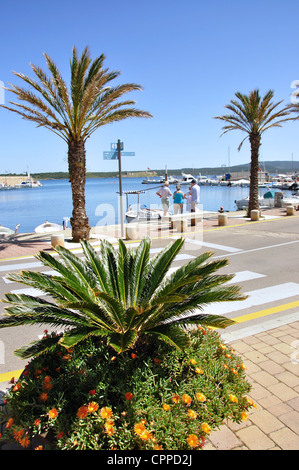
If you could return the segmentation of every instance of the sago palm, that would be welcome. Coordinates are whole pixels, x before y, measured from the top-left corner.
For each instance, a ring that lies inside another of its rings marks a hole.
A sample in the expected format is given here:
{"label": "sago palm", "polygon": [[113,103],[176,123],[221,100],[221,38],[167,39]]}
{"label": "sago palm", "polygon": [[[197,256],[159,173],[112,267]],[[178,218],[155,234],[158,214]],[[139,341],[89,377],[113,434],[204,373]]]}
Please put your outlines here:
{"label": "sago palm", "polygon": [[172,273],[168,273],[169,268],[183,246],[184,240],[180,238],[171,243],[153,258],[150,255],[150,240],[144,238],[136,249],[128,249],[122,240],[118,241],[118,249],[104,240],[98,253],[86,240],[81,242],[85,257],[81,259],[65,248],[56,247],[61,259],[46,252],[41,252],[36,256],[43,264],[56,271],[57,275],[27,271],[7,276],[11,280],[32,286],[51,296],[53,300],[22,294],[6,294],[4,302],[11,304],[6,308],[7,315],[0,320],[0,328],[34,324],[45,324],[62,330],[61,334],[45,338],[16,352],[24,358],[37,355],[59,343],[69,349],[90,336],[105,336],[109,345],[120,353],[149,339],[153,335],[181,349],[187,346],[189,337],[185,329],[192,325],[203,324],[218,327],[225,327],[235,322],[222,316],[205,314],[201,311],[204,306],[211,303],[244,299],[236,285],[223,286],[233,275],[218,275],[214,273],[227,264],[227,260],[207,261],[211,256],[210,251],[195,258]]}
{"label": "sago palm", "polygon": [[68,144],[68,163],[69,177],[72,191],[73,211],[71,221],[73,241],[89,239],[90,229],[85,204],[86,162],[85,142],[95,130],[104,125],[132,117],[151,117],[150,113],[134,108],[135,101],[129,100],[120,101],[121,97],[129,92],[143,89],[140,85],[129,83],[114,86],[110,83],[120,75],[120,71],[110,71],[104,67],[105,55],[101,55],[92,61],[90,57],[89,49],[85,48],[80,58],[77,50],[74,46],[70,67],[71,76],[69,89],[55,63],[48,55],[44,54],[49,72],[45,72],[37,66],[30,64],[36,78],[34,79],[21,73],[13,72],[29,86],[29,90],[15,85],[5,89],[15,94],[20,102],[9,102],[13,107],[2,105],[2,107],[17,113],[27,120],[35,122],[38,127],[45,127],[60,137]]}
{"label": "sago palm", "polygon": [[236,99],[231,100],[230,104],[225,106],[232,114],[214,117],[227,123],[222,129],[225,131],[221,135],[233,130],[244,131],[248,135],[243,139],[238,148],[240,150],[245,140],[249,138],[251,150],[250,183],[249,207],[248,210],[249,214],[254,210],[259,208],[258,195],[259,150],[261,145],[261,136],[267,130],[274,127],[280,127],[283,122],[289,120],[286,116],[290,113],[286,107],[279,110],[277,109],[283,101],[274,103],[272,99],[275,93],[270,89],[262,99],[257,88],[246,95],[239,92],[235,93]]}

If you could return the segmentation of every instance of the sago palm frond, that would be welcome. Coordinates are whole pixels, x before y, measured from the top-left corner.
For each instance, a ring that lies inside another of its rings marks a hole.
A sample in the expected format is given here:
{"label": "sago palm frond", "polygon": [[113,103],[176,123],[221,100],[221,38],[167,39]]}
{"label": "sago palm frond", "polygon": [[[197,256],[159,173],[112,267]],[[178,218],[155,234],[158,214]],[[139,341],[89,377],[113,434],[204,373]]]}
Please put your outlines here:
{"label": "sago palm frond", "polygon": [[143,239],[136,249],[129,249],[121,239],[116,247],[106,241],[102,242],[98,252],[86,241],[81,243],[84,256],[83,260],[64,247],[57,247],[58,257],[41,251],[36,257],[45,265],[58,273],[56,275],[26,271],[8,276],[9,279],[29,285],[47,294],[53,301],[22,294],[6,294],[4,301],[7,305],[6,316],[0,320],[0,328],[19,325],[43,324],[53,326],[63,332],[54,339],[48,340],[43,339],[17,352],[23,357],[41,353],[58,342],[67,348],[73,347],[89,336],[106,336],[109,345],[120,353],[134,346],[138,341],[155,336],[180,349],[186,347],[188,343],[187,328],[193,325],[204,324],[222,328],[235,323],[223,316],[205,314],[201,311],[207,304],[243,299],[238,286],[223,286],[234,276],[215,273],[227,264],[227,260],[209,261],[212,253],[204,253],[169,275],[168,271],[185,241],[181,238],[172,242],[154,257],[150,257],[150,239]]}

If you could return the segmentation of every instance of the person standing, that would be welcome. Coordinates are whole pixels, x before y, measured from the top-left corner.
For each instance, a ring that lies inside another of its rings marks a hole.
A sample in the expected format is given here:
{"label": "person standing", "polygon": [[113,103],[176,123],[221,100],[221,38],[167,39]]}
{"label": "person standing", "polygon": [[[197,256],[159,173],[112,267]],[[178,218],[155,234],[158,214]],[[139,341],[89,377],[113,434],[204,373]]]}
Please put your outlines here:
{"label": "person standing", "polygon": [[164,216],[166,216],[169,210],[169,204],[170,206],[169,199],[172,194],[168,186],[169,186],[169,182],[167,181],[165,181],[164,185],[156,194],[161,198],[162,208],[164,212]]}
{"label": "person standing", "polygon": [[200,188],[197,183],[195,179],[193,179],[191,183],[191,212],[195,212],[197,211],[200,199]]}
{"label": "person standing", "polygon": [[173,194],[173,206],[174,214],[183,213],[183,201],[185,197],[184,193],[181,191],[181,187],[179,184],[176,186],[176,190]]}

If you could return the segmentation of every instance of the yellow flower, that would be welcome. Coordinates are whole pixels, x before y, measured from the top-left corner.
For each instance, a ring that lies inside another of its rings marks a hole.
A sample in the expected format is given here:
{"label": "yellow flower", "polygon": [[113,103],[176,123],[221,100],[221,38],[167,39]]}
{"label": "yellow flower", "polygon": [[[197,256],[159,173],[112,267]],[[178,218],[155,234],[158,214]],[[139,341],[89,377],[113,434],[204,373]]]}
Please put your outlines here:
{"label": "yellow flower", "polygon": [[200,393],[196,393],[196,397],[198,401],[203,402],[207,401],[206,400],[206,396],[204,394]]}
{"label": "yellow flower", "polygon": [[99,406],[96,402],[90,402],[88,405],[88,411],[89,413],[96,412],[98,410]]}
{"label": "yellow flower", "polygon": [[196,360],[192,358],[191,360],[190,358],[190,363],[193,365],[195,365],[197,361]]}
{"label": "yellow flower", "polygon": [[189,417],[192,419],[196,419],[198,415],[194,410],[190,409],[189,408],[188,413]]}
{"label": "yellow flower", "polygon": [[107,407],[103,407],[100,411],[100,415],[103,419],[107,419],[111,417],[112,416],[112,412],[111,408]]}
{"label": "yellow flower", "polygon": [[170,410],[170,406],[167,404],[163,404],[163,406],[162,406],[165,411],[169,411]]}
{"label": "yellow flower", "polygon": [[204,422],[205,423],[202,423],[201,427],[202,431],[206,433],[207,434],[209,434],[211,430],[210,425],[209,427],[208,423]]}
{"label": "yellow flower", "polygon": [[134,428],[134,432],[139,436],[140,436],[140,434],[146,430],[146,429],[143,423],[140,422],[140,423],[135,424]]}
{"label": "yellow flower", "polygon": [[227,348],[225,345],[221,344],[219,345],[222,350],[226,350]]}
{"label": "yellow flower", "polygon": [[190,447],[197,447],[199,445],[199,441],[196,435],[194,434],[192,434],[188,436],[187,441]]}
{"label": "yellow flower", "polygon": [[139,434],[139,437],[143,440],[148,440],[153,438],[152,432],[151,434],[149,431],[145,430]]}
{"label": "yellow flower", "polygon": [[248,419],[248,413],[244,411],[242,413],[241,411],[241,416],[244,421],[247,421]]}
{"label": "yellow flower", "polygon": [[238,399],[235,395],[231,394],[229,396],[230,401],[234,403],[238,403]]}

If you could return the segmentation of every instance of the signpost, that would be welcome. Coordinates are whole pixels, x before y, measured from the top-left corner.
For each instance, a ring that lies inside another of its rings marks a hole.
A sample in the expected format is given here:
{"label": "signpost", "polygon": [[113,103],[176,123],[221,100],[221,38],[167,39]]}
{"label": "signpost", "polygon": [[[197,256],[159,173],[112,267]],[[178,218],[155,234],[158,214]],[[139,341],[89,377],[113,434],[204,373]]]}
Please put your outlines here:
{"label": "signpost", "polygon": [[118,160],[119,174],[119,181],[120,207],[121,229],[121,237],[124,238],[124,228],[123,205],[123,201],[122,182],[121,156],[135,156],[135,152],[123,152],[124,144],[119,139],[117,143],[111,143],[111,151],[103,151],[103,160]]}

